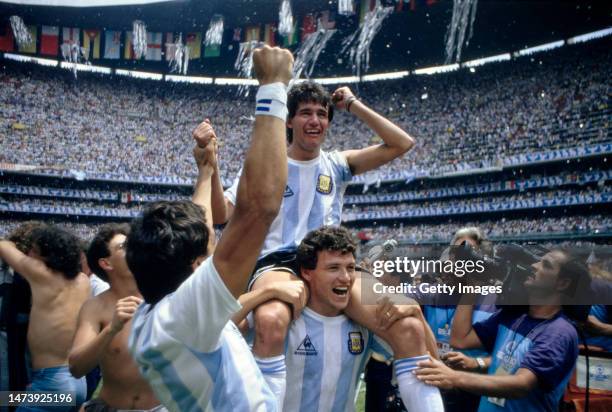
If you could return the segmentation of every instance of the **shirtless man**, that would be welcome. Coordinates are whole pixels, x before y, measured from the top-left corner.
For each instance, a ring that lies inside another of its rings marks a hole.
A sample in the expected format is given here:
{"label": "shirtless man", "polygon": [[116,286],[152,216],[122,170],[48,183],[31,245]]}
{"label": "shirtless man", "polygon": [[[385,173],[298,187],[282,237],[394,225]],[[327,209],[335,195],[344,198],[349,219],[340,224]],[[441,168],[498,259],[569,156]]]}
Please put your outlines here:
{"label": "shirtless man", "polygon": [[[27,255],[20,251],[12,241],[0,240],[0,258],[28,281],[32,292],[32,305],[28,330],[28,344],[31,354],[33,374],[29,391],[43,391],[72,392],[76,404],[65,410],[76,410],[85,401],[86,391],[85,379],[74,379],[68,369],[68,354],[76,328],[79,309],[88,297],[90,292],[89,281],[86,275],[80,272],[80,253],[77,238],[69,232],[54,226],[35,229],[32,234],[32,249]],[[23,407],[18,410],[33,410]]]}
{"label": "shirtless man", "polygon": [[88,264],[94,274],[110,281],[110,289],[88,300],[83,306],[79,314],[78,325],[69,358],[70,371],[76,377],[82,377],[99,364],[102,370],[103,384],[98,398],[87,402],[84,409],[87,412],[107,411],[117,409],[144,410],[163,410],[148,384],[141,376],[127,349],[127,345],[133,313],[142,299],[132,275],[127,266],[124,247],[129,228],[127,224],[109,224],[102,227],[92,241],[87,252]]}

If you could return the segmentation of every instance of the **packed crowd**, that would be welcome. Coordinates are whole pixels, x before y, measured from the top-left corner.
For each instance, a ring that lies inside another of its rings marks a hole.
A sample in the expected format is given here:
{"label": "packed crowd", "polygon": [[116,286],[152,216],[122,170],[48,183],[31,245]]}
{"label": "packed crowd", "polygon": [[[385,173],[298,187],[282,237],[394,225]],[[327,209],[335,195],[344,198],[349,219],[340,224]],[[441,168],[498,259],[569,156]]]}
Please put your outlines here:
{"label": "packed crowd", "polygon": [[[358,238],[364,240],[382,241],[390,239],[403,240],[411,242],[432,241],[447,243],[450,239],[448,233],[454,233],[460,228],[466,226],[478,226],[490,238],[516,237],[543,234],[592,233],[612,232],[612,217],[605,215],[575,215],[573,216],[555,217],[532,219],[528,218],[512,219],[487,220],[479,222],[474,221],[433,224],[411,224],[407,223],[388,226],[379,225],[354,228],[351,232]],[[57,219],[57,224],[71,231],[85,241],[89,241],[102,225],[95,223],[75,223]],[[24,221],[6,219],[8,220],[0,220],[0,237],[5,237]],[[217,234],[221,234],[220,229]]]}
{"label": "packed crowd", "polygon": [[[414,203],[406,203],[382,205],[375,204],[367,205],[357,205],[347,206],[344,210],[344,216],[349,219],[354,217],[358,214],[384,212],[385,216],[394,216],[411,209],[441,209],[451,207],[466,207],[480,205],[516,205],[518,208],[531,206],[535,207],[539,206],[541,201],[548,200],[559,200],[566,201],[574,199],[578,200],[582,197],[587,196],[595,196],[594,199],[599,195],[608,195],[612,192],[612,188],[608,186],[600,188],[592,188],[580,190],[555,190],[540,192],[529,192],[506,195],[501,195],[462,199],[458,201],[457,200],[443,201],[429,201]],[[523,201],[532,201],[536,203],[518,203]]]}
{"label": "packed crowd", "polygon": [[[200,87],[121,78],[100,77],[83,75],[76,81],[68,74],[54,69],[31,67],[27,73],[23,66],[5,62],[0,74],[0,162],[43,166],[87,172],[139,175],[194,176],[188,157],[189,138],[195,125],[205,118],[211,119],[220,141],[220,161],[225,182],[235,176],[243,159],[248,133],[252,125],[252,97],[241,97],[234,89],[214,86]],[[417,138],[417,146],[409,155],[386,166],[380,172],[399,171],[451,170],[469,163],[479,167],[496,165],[500,157],[523,153],[610,141],[609,115],[611,53],[608,39],[593,45],[569,47],[536,58],[524,57],[514,61],[477,68],[475,73],[464,71],[425,77],[415,76],[402,80],[363,84],[355,88],[360,98],[390,118]],[[325,147],[343,149],[365,146],[378,140],[362,124],[356,126],[347,113],[338,113],[329,132]]]}
{"label": "packed crowd", "polygon": [[360,238],[366,240],[386,240],[390,239],[405,240],[412,242],[427,241],[442,241],[446,243],[450,241],[450,234],[465,226],[478,226],[490,238],[506,237],[528,235],[570,233],[599,233],[612,231],[612,217],[604,215],[571,216],[531,219],[505,219],[476,222],[464,222],[433,224],[400,224],[392,226],[372,226],[355,229],[354,233]]}

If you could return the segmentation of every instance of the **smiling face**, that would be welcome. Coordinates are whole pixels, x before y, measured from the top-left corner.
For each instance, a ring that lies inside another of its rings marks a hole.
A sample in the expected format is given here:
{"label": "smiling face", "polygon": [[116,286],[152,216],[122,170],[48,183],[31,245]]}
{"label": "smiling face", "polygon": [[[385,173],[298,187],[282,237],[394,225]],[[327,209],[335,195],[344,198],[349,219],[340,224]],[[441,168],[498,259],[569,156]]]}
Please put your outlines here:
{"label": "smiling face", "polygon": [[324,141],[326,132],[329,126],[328,109],[319,103],[313,102],[303,102],[298,104],[298,107],[294,116],[287,121],[287,127],[292,130],[293,138],[290,148],[291,153],[300,160],[306,160],[314,158],[319,155],[320,148]]}
{"label": "smiling face", "polygon": [[340,251],[333,251],[326,250],[318,252],[316,269],[302,269],[302,275],[309,285],[310,297],[308,306],[316,312],[324,316],[337,316],[346,308],[349,302],[350,291],[355,279],[355,258],[351,252],[343,253]]}

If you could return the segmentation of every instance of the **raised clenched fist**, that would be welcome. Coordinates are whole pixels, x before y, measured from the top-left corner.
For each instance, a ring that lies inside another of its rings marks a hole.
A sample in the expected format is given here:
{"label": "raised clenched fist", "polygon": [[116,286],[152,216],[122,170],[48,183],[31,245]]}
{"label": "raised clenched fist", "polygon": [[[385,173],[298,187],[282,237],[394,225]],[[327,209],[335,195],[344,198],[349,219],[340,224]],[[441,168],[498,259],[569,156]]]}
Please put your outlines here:
{"label": "raised clenched fist", "polygon": [[357,99],[352,92],[348,87],[344,86],[337,89],[332,95],[332,101],[336,109],[341,110],[347,110],[351,103]]}
{"label": "raised clenched fist", "polygon": [[114,312],[110,327],[111,333],[116,334],[120,332],[123,329],[124,325],[132,319],[139,305],[143,302],[142,298],[135,296],[128,296],[117,301]]}
{"label": "raised clenched fist", "polygon": [[260,85],[268,84],[277,82],[281,82],[288,84],[292,77],[293,61],[293,56],[289,50],[276,47],[272,48],[266,45],[261,48],[257,49],[253,52],[253,63],[254,71]]}
{"label": "raised clenched fist", "polygon": [[206,119],[195,128],[192,134],[193,137],[199,147],[204,148],[207,146],[211,139],[215,138],[216,140],[216,135],[211,123],[209,119]]}

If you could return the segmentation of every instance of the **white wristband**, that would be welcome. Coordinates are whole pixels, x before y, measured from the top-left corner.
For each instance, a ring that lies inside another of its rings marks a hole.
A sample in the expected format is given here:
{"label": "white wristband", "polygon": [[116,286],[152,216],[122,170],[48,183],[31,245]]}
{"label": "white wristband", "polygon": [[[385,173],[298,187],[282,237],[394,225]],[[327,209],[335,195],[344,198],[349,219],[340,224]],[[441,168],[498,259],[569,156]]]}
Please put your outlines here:
{"label": "white wristband", "polygon": [[286,122],[288,111],[286,106],[287,96],[287,88],[285,84],[281,82],[260,86],[260,87],[256,95],[256,110],[255,115],[264,115],[277,117]]}

